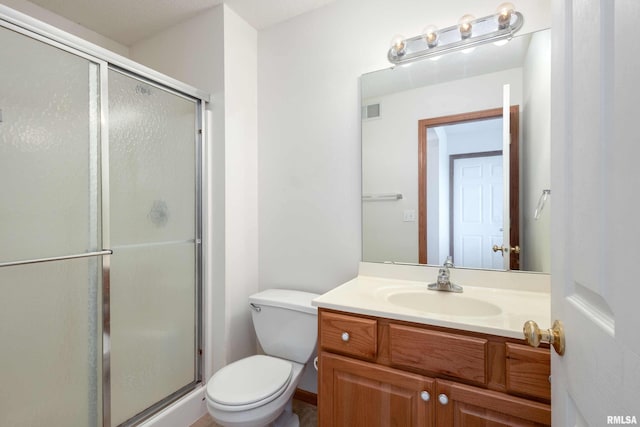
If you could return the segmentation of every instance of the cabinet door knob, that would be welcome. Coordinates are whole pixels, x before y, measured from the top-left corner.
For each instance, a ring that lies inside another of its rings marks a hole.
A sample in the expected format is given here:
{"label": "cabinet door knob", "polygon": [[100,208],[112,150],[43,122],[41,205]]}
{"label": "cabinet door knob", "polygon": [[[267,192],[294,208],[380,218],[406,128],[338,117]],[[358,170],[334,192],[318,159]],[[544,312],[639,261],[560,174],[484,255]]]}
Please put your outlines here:
{"label": "cabinet door knob", "polygon": [[343,332],[341,336],[341,337],[344,342],[348,342],[350,338],[349,333],[347,332]]}
{"label": "cabinet door knob", "polygon": [[444,394],[440,394],[438,397],[438,399],[439,403],[443,405],[447,405],[448,403],[448,397]]}
{"label": "cabinet door knob", "polygon": [[421,395],[421,399],[426,402],[430,400],[430,396],[429,392],[426,391],[422,391],[420,397]]}

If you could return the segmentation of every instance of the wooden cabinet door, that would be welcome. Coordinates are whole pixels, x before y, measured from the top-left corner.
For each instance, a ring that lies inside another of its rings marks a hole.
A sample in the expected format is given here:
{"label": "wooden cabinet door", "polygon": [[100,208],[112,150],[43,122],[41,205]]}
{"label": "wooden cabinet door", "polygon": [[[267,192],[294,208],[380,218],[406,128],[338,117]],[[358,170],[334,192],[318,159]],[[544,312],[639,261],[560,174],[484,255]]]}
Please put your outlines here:
{"label": "wooden cabinet door", "polygon": [[319,427],[380,427],[387,426],[408,427],[433,426],[434,414],[434,380],[425,377],[362,361],[322,352],[320,357],[319,412]]}
{"label": "wooden cabinet door", "polygon": [[549,405],[507,395],[502,393],[461,384],[449,381],[437,380],[436,394],[432,397],[437,406],[436,413],[437,426],[442,427],[531,427],[549,426],[551,422],[551,411]]}

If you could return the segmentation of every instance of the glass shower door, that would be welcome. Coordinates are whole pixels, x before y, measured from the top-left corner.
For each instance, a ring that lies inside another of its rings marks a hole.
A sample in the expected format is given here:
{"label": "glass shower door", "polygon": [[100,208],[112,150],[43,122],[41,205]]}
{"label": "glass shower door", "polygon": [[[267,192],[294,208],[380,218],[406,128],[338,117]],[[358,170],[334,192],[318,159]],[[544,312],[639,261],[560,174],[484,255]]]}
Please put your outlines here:
{"label": "glass shower door", "polygon": [[84,58],[51,46],[12,30],[0,27],[0,213],[0,426],[97,426],[101,417],[101,346],[102,334],[100,310],[102,261],[100,256],[99,149],[98,65]]}
{"label": "glass shower door", "polygon": [[104,60],[0,19],[0,369],[0,426],[102,427],[133,425],[193,389],[201,377],[200,337],[201,324],[200,285],[202,278],[200,196],[201,100],[121,71]]}
{"label": "glass shower door", "polygon": [[198,379],[197,354],[197,284],[198,246],[196,141],[198,120],[196,101],[115,70],[109,70],[110,235],[112,248],[110,289],[111,311],[111,422],[112,426],[135,422],[141,412],[192,384]]}

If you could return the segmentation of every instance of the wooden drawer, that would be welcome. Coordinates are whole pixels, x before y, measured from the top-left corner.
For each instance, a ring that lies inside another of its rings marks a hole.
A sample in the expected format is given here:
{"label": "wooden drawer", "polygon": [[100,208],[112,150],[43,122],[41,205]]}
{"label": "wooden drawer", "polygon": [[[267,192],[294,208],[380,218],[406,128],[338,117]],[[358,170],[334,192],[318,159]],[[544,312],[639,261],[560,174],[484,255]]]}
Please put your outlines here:
{"label": "wooden drawer", "polygon": [[389,328],[390,350],[390,360],[392,365],[419,369],[430,374],[441,374],[451,377],[469,380],[485,385],[487,381],[487,356],[488,340],[484,339],[423,329],[409,326],[391,324]]}
{"label": "wooden drawer", "polygon": [[373,319],[369,319],[329,312],[320,311],[320,345],[321,349],[353,356],[369,360],[375,360],[377,353],[377,321]]}
{"label": "wooden drawer", "polygon": [[550,394],[551,390],[549,378],[550,374],[550,353],[548,349],[540,349],[518,344],[506,343],[506,385],[507,391],[514,393],[550,400]]}

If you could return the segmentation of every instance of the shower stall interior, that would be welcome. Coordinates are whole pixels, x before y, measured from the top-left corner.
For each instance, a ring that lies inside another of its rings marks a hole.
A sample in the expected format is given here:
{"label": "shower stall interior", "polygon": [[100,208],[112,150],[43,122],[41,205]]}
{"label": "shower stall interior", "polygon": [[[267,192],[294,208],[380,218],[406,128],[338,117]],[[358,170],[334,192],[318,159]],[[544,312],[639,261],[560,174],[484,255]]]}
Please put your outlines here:
{"label": "shower stall interior", "polygon": [[208,95],[2,7],[0,13],[0,294],[0,426],[105,427],[133,425],[196,387],[201,380],[202,256],[201,191],[204,108]]}

